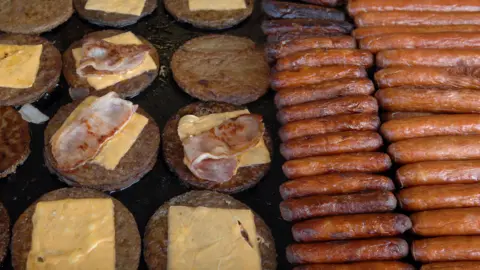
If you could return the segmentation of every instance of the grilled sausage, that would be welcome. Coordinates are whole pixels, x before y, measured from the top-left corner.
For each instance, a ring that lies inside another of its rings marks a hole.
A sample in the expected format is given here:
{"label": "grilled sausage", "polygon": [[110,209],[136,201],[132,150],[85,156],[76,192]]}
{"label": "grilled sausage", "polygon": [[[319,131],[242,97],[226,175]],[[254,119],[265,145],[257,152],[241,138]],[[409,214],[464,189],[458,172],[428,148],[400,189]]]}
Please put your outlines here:
{"label": "grilled sausage", "polygon": [[343,21],[345,20],[345,15],[343,12],[333,8],[329,8],[315,5],[301,4],[289,2],[284,2],[268,0],[263,0],[262,4],[264,12],[271,18],[286,19],[292,19],[301,18],[305,19],[309,18],[316,19],[328,20]]}
{"label": "grilled sausage", "polygon": [[318,175],[330,173],[357,172],[372,173],[384,172],[391,167],[391,160],[387,154],[375,152],[367,152],[365,153],[355,153],[326,156],[321,156],[292,160],[285,162],[282,167],[284,174],[290,179],[308,176]]}
{"label": "grilled sausage", "polygon": [[378,112],[378,107],[377,100],[371,96],[349,96],[345,97],[341,97],[325,100],[314,101],[282,108],[277,112],[277,118],[280,123],[284,124],[295,121],[328,116],[343,114],[366,113],[372,114]]}
{"label": "grilled sausage", "polygon": [[451,184],[449,185],[440,185],[420,186],[412,187],[401,190],[398,194],[398,198],[400,205],[404,210],[411,211],[419,211],[450,208],[473,207],[480,207],[480,184]]}
{"label": "grilled sausage", "polygon": [[413,232],[418,235],[426,237],[441,236],[468,235],[480,235],[480,208],[461,208],[459,209],[445,209],[421,212],[412,214],[410,217],[413,224]]}
{"label": "grilled sausage", "polygon": [[287,247],[286,254],[288,261],[293,264],[304,263],[339,263],[374,260],[395,260],[407,256],[409,248],[405,240],[398,238],[385,238],[381,239],[354,240],[348,241],[336,241],[321,243],[293,244]]}
{"label": "grilled sausage", "polygon": [[376,63],[378,67],[383,68],[395,66],[425,66],[448,67],[462,66],[473,67],[480,67],[480,50],[468,49],[400,49],[398,50],[392,50],[380,51],[376,56]]}
{"label": "grilled sausage", "polygon": [[343,21],[323,20],[315,19],[283,19],[279,20],[267,20],[263,21],[261,27],[263,32],[267,35],[279,33],[292,32],[312,32],[325,35],[336,34],[349,34],[353,30],[353,26],[350,22]]}
{"label": "grilled sausage", "polygon": [[411,228],[412,223],[408,217],[401,214],[383,213],[377,214],[363,214],[327,217],[300,222],[293,225],[292,232],[295,241],[300,242],[326,241],[335,240],[342,240],[364,238],[382,237],[389,236],[394,236],[402,234]]}
{"label": "grilled sausage", "polygon": [[296,198],[317,195],[332,195],[352,193],[370,190],[378,190],[391,191],[395,189],[395,186],[393,182],[390,178],[384,176],[364,173],[342,173],[340,174],[330,174],[307,177],[300,178],[283,183],[280,187],[280,193],[283,199]]}
{"label": "grilled sausage", "polygon": [[467,160],[465,161],[430,161],[404,165],[397,170],[396,174],[396,178],[402,187],[406,187],[422,185],[434,185],[458,183],[459,184],[476,183],[480,181],[480,160]]}
{"label": "grilled sausage", "polygon": [[412,253],[415,260],[421,262],[453,261],[476,260],[474,261],[480,260],[480,236],[450,236],[448,237],[440,237],[417,240],[413,241],[412,248]]}
{"label": "grilled sausage", "polygon": [[300,40],[307,39],[316,38],[327,37],[325,38],[332,37],[341,37],[346,35],[339,33],[312,32],[293,31],[291,32],[279,32],[272,34],[267,35],[267,43],[284,43],[296,40]]}
{"label": "grilled sausage", "polygon": [[390,0],[377,1],[375,0],[348,0],[348,12],[352,15],[356,15],[363,12],[384,11],[426,11],[449,12],[476,12],[480,11],[480,3],[476,0],[438,0],[434,1],[430,0],[402,0],[404,1]]}
{"label": "grilled sausage", "polygon": [[354,19],[357,27],[376,26],[405,25],[480,25],[480,12],[419,12],[397,11],[386,11],[384,12],[367,12],[356,15]]}
{"label": "grilled sausage", "polygon": [[363,27],[355,29],[352,34],[357,39],[362,39],[367,37],[378,36],[387,34],[404,33],[430,33],[453,32],[480,32],[480,25],[447,25],[435,26],[437,25],[429,26],[411,26],[397,25],[395,26],[379,26]]}
{"label": "grilled sausage", "polygon": [[422,112],[400,112],[396,111],[398,112],[385,112],[381,113],[381,118],[382,122],[386,122],[392,120],[403,119],[407,119],[416,117],[425,116],[434,115],[434,113]]}
{"label": "grilled sausage", "polygon": [[416,270],[413,266],[406,263],[394,261],[377,261],[375,262],[362,262],[343,264],[319,264],[303,265],[295,267],[293,270]]}
{"label": "grilled sausage", "polygon": [[342,5],[347,1],[344,0],[300,0],[307,3],[309,3],[314,4],[322,6],[335,7]]}
{"label": "grilled sausage", "polygon": [[476,270],[480,269],[480,262],[478,261],[459,261],[457,262],[444,262],[434,263],[422,265],[421,270]]}
{"label": "grilled sausage", "polygon": [[303,86],[295,88],[284,88],[275,95],[275,101],[277,108],[281,108],[285,106],[295,105],[312,101],[329,99],[344,96],[365,95],[369,95],[373,93],[375,89],[372,81],[367,78],[362,78],[354,79],[346,78],[337,80],[327,81],[317,84]]}

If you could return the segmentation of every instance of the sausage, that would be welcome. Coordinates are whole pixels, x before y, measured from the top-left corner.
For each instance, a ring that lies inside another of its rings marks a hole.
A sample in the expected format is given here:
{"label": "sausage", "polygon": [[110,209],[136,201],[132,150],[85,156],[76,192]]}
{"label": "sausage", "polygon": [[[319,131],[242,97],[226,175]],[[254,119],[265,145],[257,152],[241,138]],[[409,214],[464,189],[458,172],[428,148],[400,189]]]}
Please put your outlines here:
{"label": "sausage", "polygon": [[373,82],[367,78],[359,78],[357,79],[345,78],[343,79],[327,81],[317,84],[302,86],[295,88],[284,88],[275,95],[275,103],[278,109],[286,106],[290,106],[312,101],[329,99],[343,96],[366,95],[371,95],[375,90]]}
{"label": "sausage", "polygon": [[440,237],[417,240],[413,241],[412,246],[412,254],[415,260],[421,262],[453,261],[476,260],[480,260],[480,236],[450,236],[448,237]]}
{"label": "sausage", "polygon": [[398,194],[399,205],[405,210],[410,211],[419,211],[450,208],[475,207],[480,206],[480,184],[450,184],[448,185],[440,185],[420,186],[412,187],[401,190]]}
{"label": "sausage", "polygon": [[354,17],[357,27],[376,26],[403,25],[480,25],[480,12],[416,12],[394,11],[387,11],[383,12],[372,12],[360,13]]}
{"label": "sausage", "polygon": [[455,114],[451,115],[437,114],[438,115],[424,116],[405,119],[392,120],[383,124],[380,129],[381,134],[389,141],[393,142],[412,138],[433,136],[452,135],[480,135],[480,114]]}
{"label": "sausage", "polygon": [[283,43],[296,40],[308,39],[326,37],[324,38],[332,37],[345,36],[345,34],[339,33],[334,33],[314,32],[313,32],[291,31],[293,32],[280,32],[273,34],[271,34],[267,35],[267,42],[270,43]]}
{"label": "sausage", "polygon": [[463,50],[455,49],[401,49],[397,50],[392,50],[380,51],[376,56],[376,63],[378,67],[383,68],[395,66],[425,66],[448,67],[462,66],[473,67],[480,67],[480,50],[470,49],[461,49]]}
{"label": "sausage", "polygon": [[353,37],[349,36],[342,35],[340,36],[320,36],[301,39],[294,39],[290,41],[286,41],[274,43],[268,43],[266,46],[266,53],[269,59],[275,59],[284,57],[290,54],[307,50],[312,49],[356,49],[356,41]]}
{"label": "sausage", "polygon": [[427,87],[442,87],[457,88],[480,89],[480,68],[474,67],[430,67],[416,66],[414,67],[394,67],[383,69],[375,73],[375,80],[380,88],[384,88],[404,86]]}
{"label": "sausage", "polygon": [[408,255],[409,248],[405,240],[398,238],[385,238],[383,239],[370,239],[362,240],[340,241],[336,241],[321,243],[293,244],[288,246],[286,252],[287,259],[291,264],[306,263],[338,263],[362,261],[377,260],[394,260],[402,258]]}
{"label": "sausage", "polygon": [[381,136],[377,132],[371,131],[347,131],[345,132],[331,133],[294,139],[283,143],[280,146],[280,151],[283,157],[288,160],[321,155],[327,155],[348,153],[376,151],[383,146],[383,141]]}
{"label": "sausage", "polygon": [[421,116],[425,116],[434,115],[434,113],[422,112],[400,112],[396,111],[398,112],[385,112],[381,113],[381,118],[382,122],[386,122],[391,120],[402,119],[407,119]]}
{"label": "sausage", "polygon": [[377,26],[363,27],[355,29],[352,34],[356,39],[362,39],[367,37],[378,36],[387,34],[404,33],[430,33],[453,32],[480,32],[480,25],[444,25],[436,26],[438,25],[428,26],[412,26],[396,25],[394,26]]}
{"label": "sausage", "polygon": [[309,50],[292,54],[278,60],[275,67],[277,71],[294,70],[303,67],[315,67],[327,65],[348,65],[370,67],[373,65],[373,56],[368,50],[346,49],[311,49]]}
{"label": "sausage", "polygon": [[282,71],[271,74],[271,87],[277,90],[282,88],[295,87],[312,84],[316,84],[330,80],[335,80],[343,78],[367,78],[367,73],[363,67],[353,66],[327,66],[323,67],[313,67],[303,68],[293,71]]}
{"label": "sausage", "polygon": [[271,18],[285,19],[306,18],[328,20],[345,21],[345,14],[337,9],[318,6],[316,5],[301,4],[289,2],[284,2],[268,0],[264,0],[262,4],[264,12]]}
{"label": "sausage", "polygon": [[380,175],[361,173],[338,173],[336,174],[330,174],[313,176],[300,178],[283,183],[280,187],[280,193],[283,199],[296,198],[317,195],[332,195],[352,193],[370,190],[378,190],[391,191],[395,189],[395,186],[393,182],[390,178]]}
{"label": "sausage", "polygon": [[324,6],[332,7],[336,7],[342,5],[347,1],[344,0],[300,0],[307,3],[309,3]]}
{"label": "sausage", "polygon": [[340,97],[331,99],[314,101],[282,108],[278,111],[277,116],[278,121],[283,124],[290,122],[307,119],[343,114],[364,113],[378,113],[378,104],[376,99],[371,96],[348,96],[346,97]]}
{"label": "sausage", "polygon": [[480,235],[480,208],[461,208],[459,209],[445,209],[421,212],[412,214],[410,217],[413,224],[413,232],[418,235],[426,237],[441,236],[466,235]]}
{"label": "sausage", "polygon": [[341,195],[320,195],[296,199],[289,199],[280,203],[280,211],[283,219],[287,221],[293,221],[325,216],[354,214],[367,213],[386,212],[394,210],[398,202],[392,192],[386,191],[370,191],[362,193]]}
{"label": "sausage", "polygon": [[399,33],[368,37],[360,40],[359,43],[359,48],[368,50],[375,53],[383,50],[400,49],[413,49],[417,48],[440,49],[476,49],[480,48],[480,33],[460,32],[444,32],[442,33]]}
{"label": "sausage", "polygon": [[282,141],[286,141],[292,139],[307,136],[322,134],[333,132],[352,131],[376,131],[380,125],[380,118],[375,114],[351,114],[349,115],[339,115],[320,118],[303,120],[289,123],[283,126],[279,130],[279,135]]}
{"label": "sausage", "polygon": [[325,35],[334,34],[349,34],[353,30],[353,26],[351,23],[344,21],[324,20],[314,19],[281,19],[279,20],[263,20],[261,27],[263,32],[267,35],[279,33],[292,32],[312,32]]}
{"label": "sausage", "polygon": [[410,139],[393,143],[388,147],[387,151],[394,161],[401,164],[425,161],[456,160],[465,160],[480,159],[480,135],[466,135],[464,136],[441,136]]}
{"label": "sausage", "polygon": [[366,152],[364,153],[354,153],[326,156],[321,156],[292,160],[285,162],[282,167],[284,174],[290,179],[308,176],[318,175],[330,173],[357,172],[372,173],[384,172],[391,167],[391,160],[387,154],[375,152]]}
{"label": "sausage", "polygon": [[404,88],[390,88],[388,89],[380,89],[375,95],[381,108],[385,110],[392,111],[430,112],[439,113],[480,113],[480,91],[469,89],[451,89],[447,90],[439,89],[426,89]]}
{"label": "sausage", "polygon": [[384,213],[376,214],[363,214],[340,216],[335,216],[309,220],[297,223],[293,225],[292,230],[293,238],[298,242],[328,241],[335,240],[342,240],[391,236],[401,235],[412,227],[412,223],[408,217],[402,214]]}
{"label": "sausage", "polygon": [[397,170],[396,174],[396,178],[402,187],[406,187],[422,185],[436,185],[458,183],[458,184],[463,183],[463,184],[480,182],[480,160],[468,160],[464,161],[430,161],[404,165]]}
{"label": "sausage", "polygon": [[321,264],[303,265],[293,268],[293,270],[416,270],[413,266],[406,263],[394,261],[377,261],[375,262],[362,262],[343,264]]}
{"label": "sausage", "polygon": [[480,11],[480,3],[476,0],[438,0],[434,1],[430,0],[405,0],[401,1],[395,0],[385,0],[381,1],[369,0],[348,0],[348,12],[352,15],[356,15],[363,12],[386,11],[426,11],[449,12],[476,12]]}
{"label": "sausage", "polygon": [[456,262],[441,262],[422,265],[421,270],[476,270],[480,269],[480,262],[476,261],[460,261]]}

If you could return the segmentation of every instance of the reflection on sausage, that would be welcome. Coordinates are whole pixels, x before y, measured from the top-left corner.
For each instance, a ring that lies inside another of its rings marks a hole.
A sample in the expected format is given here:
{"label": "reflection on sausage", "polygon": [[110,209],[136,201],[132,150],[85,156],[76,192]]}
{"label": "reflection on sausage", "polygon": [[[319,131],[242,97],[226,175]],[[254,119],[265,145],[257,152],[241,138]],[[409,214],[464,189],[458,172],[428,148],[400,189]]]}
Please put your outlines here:
{"label": "reflection on sausage", "polygon": [[421,270],[476,270],[480,269],[480,261],[460,261],[456,262],[444,262],[434,263],[422,265]]}
{"label": "reflection on sausage", "polygon": [[413,231],[415,234],[427,237],[440,236],[469,235],[480,235],[480,208],[475,207],[473,208],[446,209],[427,211],[412,214],[410,217],[413,224]]}
{"label": "reflection on sausage", "polygon": [[375,0],[349,0],[348,5],[348,12],[352,15],[356,15],[363,12],[382,11],[426,11],[449,12],[476,12],[480,11],[480,3],[476,0],[438,0],[434,1],[430,0],[402,0],[404,1],[390,0],[377,1]]}
{"label": "reflection on sausage", "polygon": [[374,26],[405,25],[480,25],[480,12],[420,12],[390,11],[386,11],[382,12],[367,12],[361,13],[355,16],[355,23],[357,27]]}
{"label": "reflection on sausage", "polygon": [[381,68],[400,66],[425,66],[448,67],[462,66],[469,67],[480,67],[480,50],[466,49],[461,50],[455,49],[399,49],[397,50],[388,50],[379,52],[376,56],[376,65]]}
{"label": "reflection on sausage", "polygon": [[416,261],[425,262],[452,261],[480,260],[480,236],[452,236],[448,237],[441,237],[418,240],[413,241],[412,248],[412,252],[413,256]]}

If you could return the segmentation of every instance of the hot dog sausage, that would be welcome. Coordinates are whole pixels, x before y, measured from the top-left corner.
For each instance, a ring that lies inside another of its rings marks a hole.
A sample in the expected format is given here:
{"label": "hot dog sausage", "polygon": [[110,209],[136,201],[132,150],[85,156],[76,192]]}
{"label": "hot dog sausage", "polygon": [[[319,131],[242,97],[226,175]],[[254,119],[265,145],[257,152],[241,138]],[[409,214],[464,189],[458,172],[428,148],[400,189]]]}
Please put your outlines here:
{"label": "hot dog sausage", "polygon": [[288,160],[293,159],[323,155],[341,154],[345,153],[364,152],[377,151],[383,144],[382,137],[377,132],[369,131],[363,131],[359,132],[348,131],[346,132],[332,133],[295,139],[282,143],[280,147],[280,151],[284,158]]}
{"label": "hot dog sausage", "polygon": [[300,0],[307,3],[309,3],[324,6],[334,7],[342,5],[347,1],[343,0]]}
{"label": "hot dog sausage", "polygon": [[293,221],[318,217],[337,215],[354,214],[367,213],[386,212],[394,210],[397,204],[397,201],[394,195],[388,191],[369,191],[369,192],[341,195],[320,195],[296,199],[289,199],[280,203],[280,211],[283,219],[287,221]]}
{"label": "hot dog sausage", "polygon": [[400,112],[396,111],[398,112],[385,112],[381,113],[381,118],[382,122],[386,122],[391,120],[402,119],[407,119],[421,116],[425,116],[434,115],[434,113],[422,112]]}
{"label": "hot dog sausage", "polygon": [[333,34],[349,34],[353,30],[353,26],[351,23],[344,21],[322,20],[316,19],[282,19],[280,20],[267,20],[263,21],[261,27],[263,32],[267,35],[279,33],[292,32],[314,32],[320,34],[326,35]]}
{"label": "hot dog sausage", "polygon": [[278,60],[276,66],[276,71],[293,70],[303,67],[315,67],[327,65],[348,65],[370,67],[373,65],[373,55],[368,50],[346,49],[311,49],[309,50],[292,54]]}
{"label": "hot dog sausage", "polygon": [[395,189],[395,185],[391,179],[387,177],[379,175],[360,173],[343,173],[339,174],[330,174],[300,178],[283,183],[280,187],[280,193],[283,199],[305,197],[315,195],[332,195],[352,193],[370,190],[380,190],[391,191]]}
{"label": "hot dog sausage", "polygon": [[333,132],[352,131],[376,131],[380,125],[380,120],[378,116],[374,114],[352,114],[350,115],[342,115],[330,116],[321,118],[304,120],[289,123],[281,127],[279,131],[279,135],[282,141],[286,141],[292,139],[307,136],[322,134]]}
{"label": "hot dog sausage", "polygon": [[301,4],[289,2],[284,2],[268,0],[264,0],[262,3],[263,10],[269,17],[283,19],[306,18],[318,19],[327,20],[334,20],[341,21],[345,20],[345,14],[339,10],[331,8],[323,7],[315,5]]}
{"label": "hot dog sausage", "polygon": [[282,108],[278,111],[277,116],[278,121],[283,124],[290,122],[307,119],[343,114],[364,113],[374,114],[378,112],[378,107],[377,100],[371,96],[349,96],[345,97],[341,97],[324,100],[314,101]]}
{"label": "hot dog sausage", "polygon": [[363,262],[344,264],[317,264],[297,266],[292,270],[416,270],[413,266],[406,263],[394,261],[379,261],[375,262]]}
{"label": "hot dog sausage", "polygon": [[384,12],[372,12],[360,13],[354,17],[357,27],[376,26],[403,25],[480,25],[480,12],[418,12],[396,11],[386,11]]}
{"label": "hot dog sausage", "polygon": [[467,160],[465,161],[433,161],[410,164],[405,165],[399,168],[396,173],[396,177],[401,186],[405,187],[423,185],[433,185],[459,183],[475,183],[480,181],[480,160]]}
{"label": "hot dog sausage", "polygon": [[327,81],[318,84],[303,86],[295,88],[284,88],[275,95],[275,101],[277,108],[281,108],[287,106],[295,105],[311,101],[328,99],[345,96],[364,95],[369,95],[373,93],[375,89],[372,81],[366,78],[362,78],[354,79],[346,78],[337,80]]}
{"label": "hot dog sausage", "polygon": [[425,116],[406,119],[392,120],[383,124],[380,129],[381,134],[389,141],[398,141],[412,138],[433,136],[450,135],[480,135],[480,114],[465,114],[447,115],[439,114],[437,115]]}
{"label": "hot dog sausage", "polygon": [[396,25],[394,26],[377,26],[363,27],[355,29],[352,34],[357,39],[362,39],[367,37],[378,36],[387,34],[404,33],[430,33],[453,32],[480,32],[480,25],[447,25],[435,26],[437,25],[429,26],[410,26]]}
{"label": "hot dog sausage", "polygon": [[412,187],[401,190],[398,194],[398,198],[400,205],[404,210],[411,211],[419,211],[450,208],[473,207],[480,207],[480,184],[451,184],[449,185],[440,185],[420,186]]}
{"label": "hot dog sausage", "polygon": [[460,261],[456,262],[444,262],[434,263],[423,265],[422,264],[421,270],[476,270],[480,269],[480,262],[478,261]]}
{"label": "hot dog sausage", "polygon": [[480,208],[462,208],[458,209],[447,209],[428,211],[421,212],[412,214],[410,217],[413,224],[413,232],[418,235],[426,237],[441,236],[466,235],[480,235]]}
{"label": "hot dog sausage", "polygon": [[268,35],[267,36],[267,42],[270,43],[283,43],[296,40],[308,39],[312,38],[329,37],[344,36],[344,34],[338,33],[326,33],[328,34],[321,32],[309,32],[294,31],[290,32],[280,32]]}
{"label": "hot dog sausage", "polygon": [[426,66],[449,67],[461,66],[480,67],[480,50],[468,49],[400,49],[398,50],[392,50],[380,51],[376,56],[376,62],[377,66],[382,68],[396,66]]}
{"label": "hot dog sausage", "polygon": [[429,112],[444,113],[476,113],[480,112],[480,91],[469,89],[453,89],[449,90],[437,89],[394,88],[377,90],[376,97],[380,105],[384,110],[393,111]]}
{"label": "hot dog sausage", "polygon": [[272,74],[271,84],[272,88],[277,89],[293,87],[297,87],[305,85],[322,83],[322,82],[330,80],[335,80],[343,78],[367,78],[367,73],[363,67],[353,66],[326,66],[324,67],[313,67],[303,68],[293,71],[281,71]]}
{"label": "hot dog sausage", "polygon": [[394,161],[401,164],[411,163],[425,161],[456,160],[465,160],[480,159],[480,135],[466,135],[464,136],[441,136],[421,138],[415,138],[393,143],[388,147],[387,151]]}
{"label": "hot dog sausage", "polygon": [[300,242],[326,241],[335,240],[342,240],[364,238],[382,237],[389,236],[394,236],[402,234],[411,228],[412,224],[410,220],[407,216],[401,214],[385,213],[377,214],[363,214],[327,217],[300,222],[293,225],[292,232],[295,241]]}
{"label": "hot dog sausage", "polygon": [[293,264],[302,263],[337,263],[374,260],[395,260],[407,256],[409,248],[405,240],[398,238],[386,238],[382,239],[353,240],[349,241],[335,241],[322,243],[294,244],[288,246],[286,251],[288,261]]}
{"label": "hot dog sausage", "polygon": [[319,156],[287,161],[283,164],[282,168],[285,175],[290,179],[308,176],[318,175],[330,173],[355,172],[374,173],[387,171],[391,166],[391,160],[387,154],[375,152],[366,152],[364,153],[354,153],[329,156]]}
{"label": "hot dog sausage", "polygon": [[412,248],[412,252],[413,256],[416,261],[425,262],[450,261],[476,260],[480,260],[480,236],[450,236],[448,237],[440,237],[417,240],[413,241]]}
{"label": "hot dog sausage", "polygon": [[363,12],[382,11],[426,11],[449,12],[455,12],[459,11],[464,12],[476,12],[480,11],[480,3],[475,0],[438,0],[434,1],[430,0],[402,0],[404,1],[388,0],[379,1],[371,0],[348,0],[348,12],[352,15],[356,15]]}

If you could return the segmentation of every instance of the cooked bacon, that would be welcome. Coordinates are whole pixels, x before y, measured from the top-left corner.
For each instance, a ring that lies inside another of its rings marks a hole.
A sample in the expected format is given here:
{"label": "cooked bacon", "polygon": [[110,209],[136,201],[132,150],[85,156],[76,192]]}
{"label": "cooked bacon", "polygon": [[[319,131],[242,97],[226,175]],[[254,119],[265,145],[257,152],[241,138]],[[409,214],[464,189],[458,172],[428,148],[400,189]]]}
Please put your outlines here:
{"label": "cooked bacon", "polygon": [[51,140],[52,153],[57,163],[57,169],[64,171],[70,171],[76,169],[95,157],[101,149],[102,145],[112,138],[130,119],[135,112],[138,106],[129,101],[124,100],[118,97],[118,94],[111,92],[97,99],[87,107],[83,109],[73,121],[62,129],[56,132]]}
{"label": "cooked bacon", "polygon": [[240,152],[254,146],[259,142],[263,135],[264,131],[264,126],[262,122],[262,116],[253,114],[245,114],[233,119],[230,119],[224,122],[220,125],[214,128],[214,132],[216,136],[225,142],[231,148],[233,152]]}
{"label": "cooked bacon", "polygon": [[144,60],[150,49],[150,46],[144,44],[140,45],[131,45],[115,44],[102,40],[88,39],[82,44],[83,58],[81,59],[76,71],[79,76],[84,77],[94,75],[120,74],[139,66]]}

